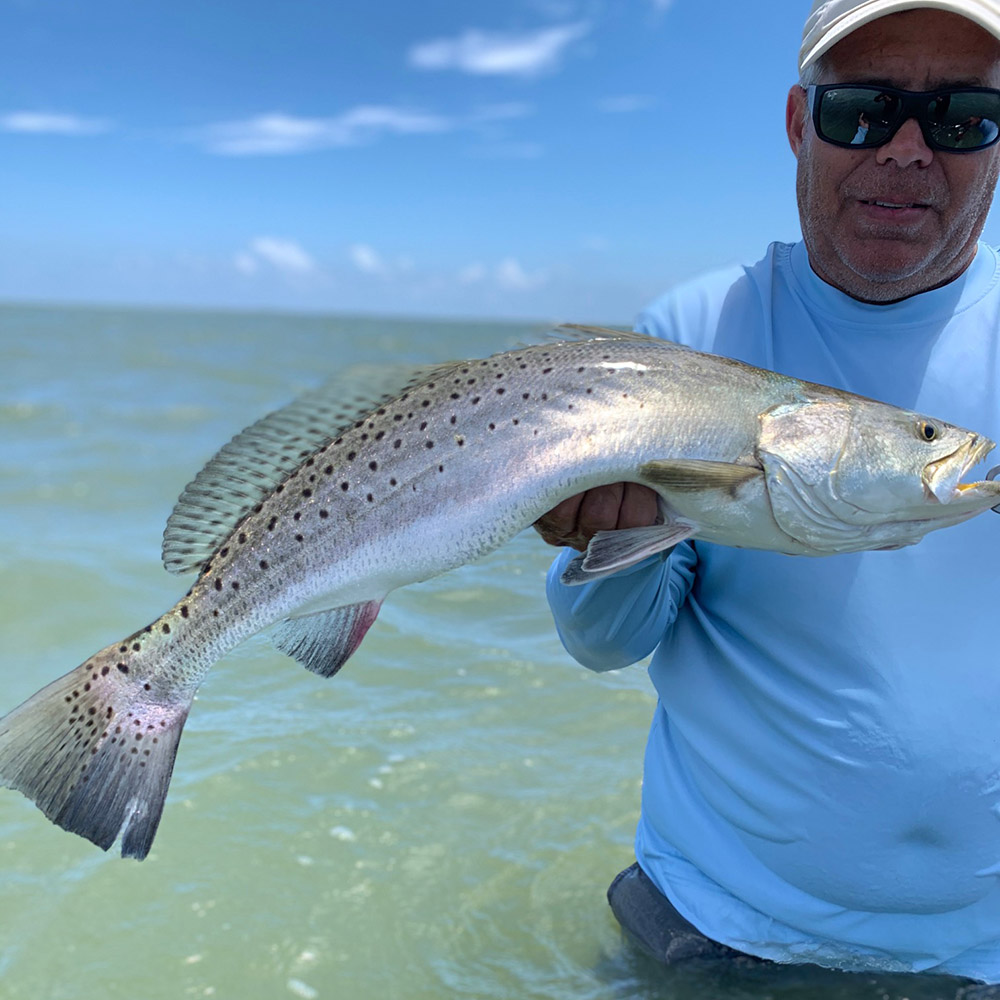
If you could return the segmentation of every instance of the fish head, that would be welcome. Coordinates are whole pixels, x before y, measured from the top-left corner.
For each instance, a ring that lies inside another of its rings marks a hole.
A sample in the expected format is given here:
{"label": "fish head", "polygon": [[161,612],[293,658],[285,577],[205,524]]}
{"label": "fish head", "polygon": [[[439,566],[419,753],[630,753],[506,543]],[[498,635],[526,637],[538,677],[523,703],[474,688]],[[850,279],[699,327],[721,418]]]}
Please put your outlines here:
{"label": "fish head", "polygon": [[850,430],[834,472],[834,489],[844,502],[856,508],[860,520],[866,515],[899,519],[950,519],[956,512],[955,504],[966,507],[981,495],[994,496],[994,503],[1000,500],[1000,490],[988,484],[974,496],[967,491],[976,484],[962,484],[961,479],[993,449],[995,443],[983,435],[931,417],[863,399],[854,409]]}
{"label": "fish head", "polygon": [[806,398],[772,408],[760,416],[758,455],[764,469],[773,516],[783,531],[816,552],[836,552],[913,544],[934,528],[957,523],[1000,502],[1000,484],[989,482],[961,484],[962,477],[994,447],[990,439],[948,423],[871,400],[830,391],[829,395]]}

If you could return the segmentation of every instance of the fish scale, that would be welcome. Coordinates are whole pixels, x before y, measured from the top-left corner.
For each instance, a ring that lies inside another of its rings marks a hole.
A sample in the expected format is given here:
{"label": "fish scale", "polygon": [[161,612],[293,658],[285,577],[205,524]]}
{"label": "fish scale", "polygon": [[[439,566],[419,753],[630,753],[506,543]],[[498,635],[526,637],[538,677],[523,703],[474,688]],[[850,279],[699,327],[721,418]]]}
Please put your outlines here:
{"label": "fish scale", "polygon": [[51,820],[107,849],[120,837],[123,856],[145,857],[160,819],[184,721],[199,685],[214,662],[248,636],[274,625],[274,644],[320,675],[332,676],[358,647],[388,592],[471,561],[499,546],[565,498],[600,484],[632,480],[658,492],[661,524],[598,534],[562,578],[567,585],[597,580],[688,538],[811,555],[911,544],[934,528],[959,522],[997,504],[1000,483],[958,484],[959,477],[993,445],[979,435],[879,403],[635,334],[585,329],[561,341],[416,371],[392,393],[378,379],[362,396],[371,402],[350,418],[342,384],[315,391],[253,425],[220,450],[183,492],[164,532],[163,563],[174,572],[198,571],[197,581],[176,606],[143,630],[107,647],[0,720],[0,782],[29,795]]}

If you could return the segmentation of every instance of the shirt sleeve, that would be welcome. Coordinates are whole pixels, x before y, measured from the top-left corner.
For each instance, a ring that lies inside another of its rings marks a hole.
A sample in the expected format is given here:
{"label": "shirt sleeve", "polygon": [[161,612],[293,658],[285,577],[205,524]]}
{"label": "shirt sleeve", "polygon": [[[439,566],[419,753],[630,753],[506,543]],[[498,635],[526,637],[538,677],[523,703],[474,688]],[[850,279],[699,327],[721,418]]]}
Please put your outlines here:
{"label": "shirt sleeve", "polygon": [[547,576],[547,595],[559,636],[566,650],[583,666],[596,671],[614,670],[632,664],[651,653],[669,630],[694,580],[697,556],[692,545],[684,542],[674,547],[668,555],[658,554],[612,576],[587,584],[567,587],[560,582],[561,573],[578,552],[565,548],[554,561]]}

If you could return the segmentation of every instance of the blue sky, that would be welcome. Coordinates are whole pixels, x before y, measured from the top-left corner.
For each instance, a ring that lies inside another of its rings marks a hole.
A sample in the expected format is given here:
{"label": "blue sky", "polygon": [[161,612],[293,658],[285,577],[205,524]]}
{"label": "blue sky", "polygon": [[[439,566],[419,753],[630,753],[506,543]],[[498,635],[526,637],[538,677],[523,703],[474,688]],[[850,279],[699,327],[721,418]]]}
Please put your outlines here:
{"label": "blue sky", "polygon": [[784,136],[784,105],[809,0],[479,0],[303,0],[271,1],[0,0],[0,299],[628,322],[648,299],[679,280],[720,263],[757,259],[770,239],[797,239],[793,160]]}

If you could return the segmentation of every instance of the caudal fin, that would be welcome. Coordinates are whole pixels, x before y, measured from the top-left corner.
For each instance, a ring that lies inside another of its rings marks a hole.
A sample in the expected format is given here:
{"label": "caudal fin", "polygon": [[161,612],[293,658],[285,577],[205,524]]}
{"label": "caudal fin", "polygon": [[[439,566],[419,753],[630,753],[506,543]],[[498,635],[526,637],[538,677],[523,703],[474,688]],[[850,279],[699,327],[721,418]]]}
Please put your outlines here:
{"label": "caudal fin", "polygon": [[180,737],[190,704],[158,703],[149,684],[129,674],[117,647],[109,647],[75,670],[47,686],[0,720],[0,785],[19,790],[35,802],[48,818],[66,830],[83,836],[107,851],[121,834],[123,856],[141,859],[148,855],[161,815]]}

